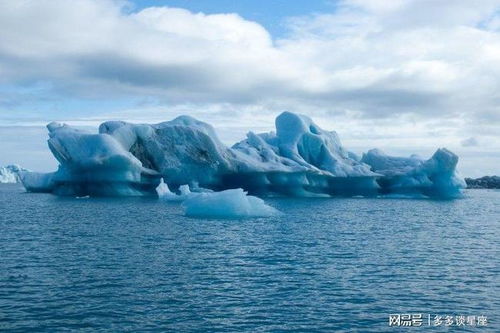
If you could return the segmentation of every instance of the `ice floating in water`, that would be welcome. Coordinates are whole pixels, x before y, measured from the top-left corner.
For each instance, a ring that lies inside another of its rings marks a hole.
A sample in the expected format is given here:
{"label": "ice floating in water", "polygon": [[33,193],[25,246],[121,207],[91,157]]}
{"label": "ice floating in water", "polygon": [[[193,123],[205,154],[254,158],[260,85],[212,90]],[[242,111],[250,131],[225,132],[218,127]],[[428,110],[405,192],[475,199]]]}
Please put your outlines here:
{"label": "ice floating in water", "polygon": [[162,198],[173,194],[170,190],[167,184],[165,183],[163,178],[160,179],[160,184],[156,187],[156,191],[159,198]]}
{"label": "ice floating in water", "polygon": [[363,155],[361,161],[371,166],[372,170],[383,175],[378,181],[381,187],[381,193],[388,194],[419,198],[426,197],[455,198],[461,196],[461,189],[466,187],[465,181],[456,173],[456,166],[458,162],[458,157],[447,149],[443,148],[437,150],[431,158],[425,161],[414,155],[409,158],[396,157],[388,156],[376,148]]}
{"label": "ice floating in water", "polygon": [[168,186],[161,177],[160,183],[156,189],[157,194],[159,198],[163,200],[170,201],[178,202],[183,201],[190,197],[193,194],[190,190],[188,185],[181,185],[179,189],[180,193],[181,194],[176,194],[170,191],[170,190]]}
{"label": "ice floating in water", "polygon": [[24,172],[28,170],[21,167],[18,165],[14,164],[12,165],[8,165],[4,167],[0,167],[0,183],[16,183],[20,182],[20,173]]}
{"label": "ice floating in water", "polygon": [[[466,184],[456,174],[457,156],[445,149],[439,149],[430,160],[424,161],[415,156],[408,158],[390,157],[377,150],[370,151],[361,158],[344,148],[335,132],[322,129],[306,116],[285,112],[276,118],[276,132],[256,134],[249,132],[246,139],[229,148],[220,142],[211,126],[188,116],[181,116],[173,120],[153,125],[128,123],[117,121],[105,122],[99,128],[99,134],[87,133],[59,123],[51,123],[47,126],[49,131],[49,148],[60,163],[58,171],[49,174],[21,173],[21,180],[28,191],[50,192],[58,195],[91,196],[157,195],[178,200],[167,188],[180,188],[181,196],[186,196],[189,188],[180,186],[198,184],[202,188],[218,191],[234,188],[242,188],[253,195],[277,195],[309,197],[328,196],[374,196],[390,193],[412,193],[434,196],[455,197]],[[169,185],[158,188],[161,193],[156,190],[162,176]]]}
{"label": "ice floating in water", "polygon": [[192,194],[190,190],[188,185],[186,184],[179,186],[180,196],[187,197]]}
{"label": "ice floating in water", "polygon": [[266,204],[262,199],[249,195],[242,189],[231,189],[226,191],[207,193],[197,193],[185,200],[182,205],[184,207],[186,216],[207,217],[233,218],[256,217],[266,217],[278,215],[280,212],[274,208]]}
{"label": "ice floating in water", "polygon": [[275,215],[279,213],[276,209],[266,204],[262,199],[252,196],[247,195],[247,193],[241,189],[235,189],[218,192],[202,191],[204,190],[199,188],[200,192],[196,193],[191,192],[188,185],[181,185],[179,189],[180,194],[176,194],[172,192],[161,177],[160,183],[156,189],[159,198],[166,201],[177,202],[183,202],[186,216],[204,216],[230,218],[255,217],[265,217]]}

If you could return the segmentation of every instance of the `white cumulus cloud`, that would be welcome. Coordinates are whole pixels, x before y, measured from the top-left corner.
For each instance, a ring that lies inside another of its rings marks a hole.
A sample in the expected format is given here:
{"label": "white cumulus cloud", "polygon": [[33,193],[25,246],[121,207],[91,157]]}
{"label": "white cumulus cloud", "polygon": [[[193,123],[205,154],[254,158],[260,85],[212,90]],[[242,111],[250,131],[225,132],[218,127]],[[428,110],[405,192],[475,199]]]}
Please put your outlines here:
{"label": "white cumulus cloud", "polygon": [[[290,18],[286,22],[288,29],[285,37],[273,38],[265,28],[234,13],[202,14],[178,8],[152,7],[135,12],[129,2],[106,0],[40,0],[0,1],[0,121],[14,117],[11,110],[16,106],[42,121],[50,120],[52,114],[29,109],[35,103],[52,103],[69,98],[73,101],[134,99],[153,101],[146,110],[179,110],[191,106],[192,114],[221,122],[234,119],[235,115],[245,120],[268,118],[285,109],[306,113],[340,130],[348,142],[356,143],[359,132],[368,138],[386,138],[380,145],[397,143],[390,133],[396,133],[418,145],[434,145],[439,141],[459,148],[462,137],[487,137],[485,149],[500,149],[500,62],[499,1],[394,0],[340,1],[334,12]],[[81,119],[89,115],[75,107],[62,108],[57,115]],[[142,119],[148,116],[137,105],[137,116]],[[134,105],[129,105],[126,114],[132,118]],[[29,88],[43,86],[43,90]],[[110,110],[103,109],[103,117]]]}

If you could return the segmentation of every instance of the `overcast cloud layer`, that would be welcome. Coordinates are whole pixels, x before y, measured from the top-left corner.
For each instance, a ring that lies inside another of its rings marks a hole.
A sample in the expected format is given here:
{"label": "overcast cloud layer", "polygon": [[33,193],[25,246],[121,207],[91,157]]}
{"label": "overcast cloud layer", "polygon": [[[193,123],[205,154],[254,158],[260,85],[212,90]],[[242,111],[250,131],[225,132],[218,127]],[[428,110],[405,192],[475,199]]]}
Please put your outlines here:
{"label": "overcast cloud layer", "polygon": [[336,130],[351,148],[379,147],[405,153],[419,150],[427,154],[439,146],[445,146],[468,155],[472,151],[484,153],[475,158],[487,173],[498,172],[499,159],[487,154],[498,152],[500,148],[500,1],[398,0],[351,0],[339,2],[334,13],[289,18],[286,22],[288,34],[282,39],[273,38],[262,26],[234,14],[205,15],[177,8],[154,7],[135,12],[132,3],[103,0],[52,0],[12,1],[2,0],[0,4],[0,125],[40,124],[56,118],[93,125],[101,120],[115,118],[139,121],[167,120],[180,113],[189,113],[222,128],[270,128],[275,115],[285,109],[308,114],[324,127]]}

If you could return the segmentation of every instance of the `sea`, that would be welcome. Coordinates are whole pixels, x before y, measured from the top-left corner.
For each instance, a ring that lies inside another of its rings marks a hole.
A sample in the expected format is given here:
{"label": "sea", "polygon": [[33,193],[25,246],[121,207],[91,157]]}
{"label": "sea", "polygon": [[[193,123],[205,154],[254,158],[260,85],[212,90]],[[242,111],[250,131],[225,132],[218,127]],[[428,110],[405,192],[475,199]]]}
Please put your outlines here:
{"label": "sea", "polygon": [[265,202],[281,211],[283,215],[266,218],[228,219],[201,219],[184,217],[181,204],[164,202],[150,198],[72,198],[26,192],[19,184],[0,184],[0,331],[13,332],[105,331],[118,332],[391,332],[410,331],[479,332],[500,332],[500,190],[467,190],[463,199],[450,200],[353,198],[268,198]]}

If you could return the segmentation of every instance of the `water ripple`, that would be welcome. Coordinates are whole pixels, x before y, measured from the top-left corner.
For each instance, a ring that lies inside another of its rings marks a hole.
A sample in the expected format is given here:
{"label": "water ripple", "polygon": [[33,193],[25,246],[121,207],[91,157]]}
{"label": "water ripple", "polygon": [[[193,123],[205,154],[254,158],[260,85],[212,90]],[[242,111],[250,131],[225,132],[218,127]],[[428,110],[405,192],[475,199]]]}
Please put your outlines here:
{"label": "water ripple", "polygon": [[[97,331],[226,331],[267,332],[284,331],[307,332],[387,332],[389,313],[423,313],[461,315],[487,315],[490,322],[485,331],[498,331],[499,298],[500,216],[498,191],[469,191],[466,199],[452,201],[359,199],[269,199],[269,203],[286,214],[278,217],[241,220],[199,220],[183,217],[179,206],[152,200],[135,198],[78,200],[41,194],[25,194],[18,186],[4,185],[0,187],[0,330],[53,332],[63,330]],[[478,331],[471,327],[464,327],[461,332]]]}

